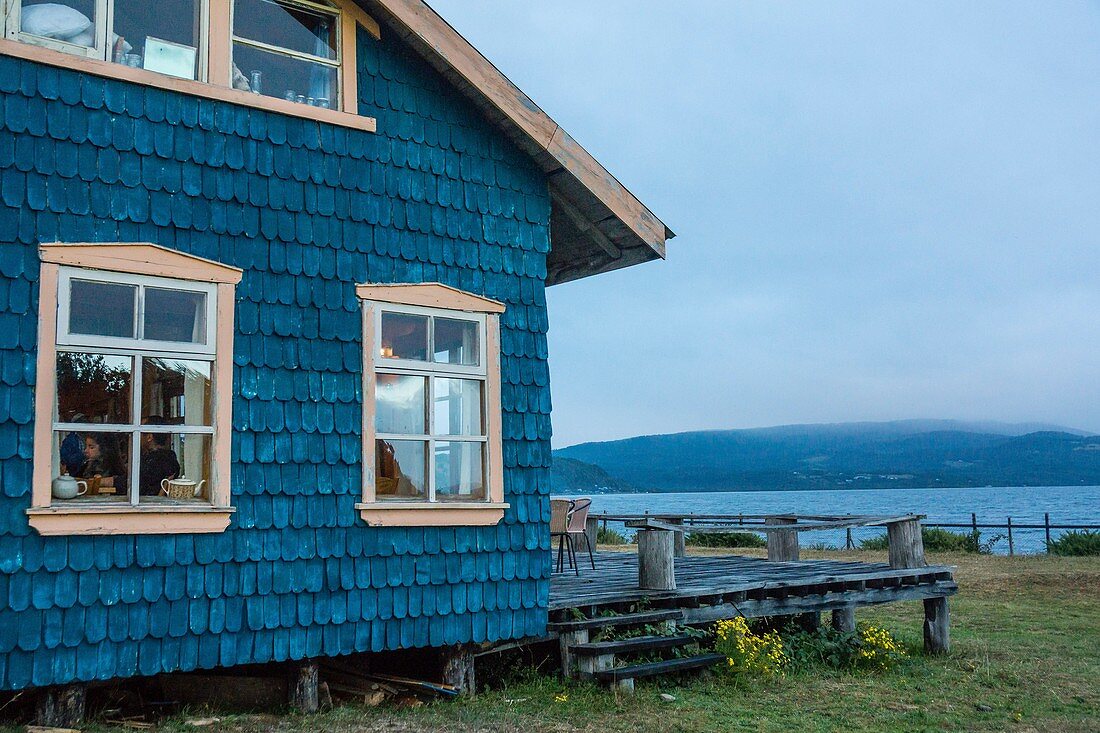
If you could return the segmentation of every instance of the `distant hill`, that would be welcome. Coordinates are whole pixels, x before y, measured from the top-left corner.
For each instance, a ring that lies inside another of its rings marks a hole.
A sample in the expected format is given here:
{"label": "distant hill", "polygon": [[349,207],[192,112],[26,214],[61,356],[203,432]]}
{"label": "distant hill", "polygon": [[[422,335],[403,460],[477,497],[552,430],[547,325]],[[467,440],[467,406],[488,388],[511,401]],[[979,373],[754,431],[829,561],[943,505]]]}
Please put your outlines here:
{"label": "distant hill", "polygon": [[912,420],[892,422],[785,426],[744,430],[709,431],[639,437],[616,441],[582,444],[555,451],[555,492],[593,491],[594,486],[620,487],[609,490],[702,491],[1012,485],[1100,485],[1100,436],[1089,436],[1082,431],[1039,424],[974,423],[934,420]]}
{"label": "distant hill", "polygon": [[599,466],[555,454],[553,461],[552,480],[552,494],[581,493],[627,493],[635,490],[629,484],[611,476]]}

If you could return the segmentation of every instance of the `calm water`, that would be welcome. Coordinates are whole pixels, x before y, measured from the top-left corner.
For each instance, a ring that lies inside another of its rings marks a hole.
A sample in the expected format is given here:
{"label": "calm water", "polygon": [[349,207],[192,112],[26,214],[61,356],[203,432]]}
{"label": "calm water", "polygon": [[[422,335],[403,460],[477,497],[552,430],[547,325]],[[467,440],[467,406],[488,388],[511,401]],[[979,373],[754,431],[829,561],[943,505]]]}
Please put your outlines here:
{"label": "calm water", "polygon": [[[1100,525],[1100,486],[1074,487],[1016,487],[867,490],[738,492],[646,494],[618,494],[594,496],[593,512],[616,514],[650,512],[656,513],[745,514],[792,513],[815,514],[926,514],[929,522],[970,523],[972,511],[981,523],[1004,523],[1010,515],[1014,524],[1042,523],[1044,513],[1050,514],[1052,524],[1083,524]],[[1014,530],[1016,552],[1039,552],[1044,546],[1043,530]],[[843,542],[843,533],[814,532],[803,535],[804,544],[822,543],[834,546]],[[1008,552],[1007,539],[1003,537],[992,546],[996,552]],[[982,530],[985,541],[1004,534],[1004,530]],[[855,540],[874,535],[878,530],[859,530]]]}

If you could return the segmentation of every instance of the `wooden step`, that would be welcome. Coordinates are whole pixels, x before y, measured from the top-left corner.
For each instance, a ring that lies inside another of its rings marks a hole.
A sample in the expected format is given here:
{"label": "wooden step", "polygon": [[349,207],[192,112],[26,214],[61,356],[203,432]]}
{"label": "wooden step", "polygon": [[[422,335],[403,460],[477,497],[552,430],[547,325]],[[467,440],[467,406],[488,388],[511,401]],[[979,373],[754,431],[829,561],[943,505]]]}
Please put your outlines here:
{"label": "wooden step", "polygon": [[623,654],[654,650],[675,648],[685,646],[698,641],[694,636],[645,636],[622,640],[577,644],[570,647],[572,653],[582,656],[599,656],[611,654]]}
{"label": "wooden step", "polygon": [[678,609],[658,611],[591,618],[587,619],[553,622],[547,625],[548,630],[559,633],[577,631],[588,629],[635,625],[643,625],[665,621],[678,620],[683,619],[683,611]]}
{"label": "wooden step", "polygon": [[700,669],[725,662],[726,656],[719,654],[705,654],[691,657],[673,659],[656,662],[633,665],[595,672],[593,676],[602,681],[614,683],[624,680],[633,679]]}

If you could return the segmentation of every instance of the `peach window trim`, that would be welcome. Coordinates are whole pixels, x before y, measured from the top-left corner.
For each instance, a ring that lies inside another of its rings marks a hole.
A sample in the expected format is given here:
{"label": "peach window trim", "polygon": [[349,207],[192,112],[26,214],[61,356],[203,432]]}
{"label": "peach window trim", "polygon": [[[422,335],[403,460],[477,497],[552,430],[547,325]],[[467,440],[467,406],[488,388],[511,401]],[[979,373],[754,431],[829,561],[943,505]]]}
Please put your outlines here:
{"label": "peach window trim", "polygon": [[[411,284],[361,284],[356,287],[357,296],[363,301],[364,334],[363,367],[363,502],[355,505],[362,519],[370,526],[487,526],[499,523],[510,505],[504,501],[501,398],[500,340],[500,315],[507,308],[503,303],[437,283]],[[375,423],[373,410],[375,389],[375,310],[388,304],[407,305],[453,311],[485,314],[486,391],[487,469],[489,500],[484,502],[443,502],[377,501],[375,490]]]}
{"label": "peach window trim", "polygon": [[[35,425],[32,482],[32,507],[27,510],[30,525],[42,534],[143,534],[224,532],[234,509],[229,505],[232,419],[232,385],[235,289],[243,274],[243,270],[148,243],[60,243],[40,245],[41,272],[40,277],[38,348],[35,397]],[[216,362],[214,376],[214,427],[211,505],[190,507],[74,506],[52,506],[52,417],[56,380],[55,372],[59,273],[62,266],[211,283],[217,284]]]}

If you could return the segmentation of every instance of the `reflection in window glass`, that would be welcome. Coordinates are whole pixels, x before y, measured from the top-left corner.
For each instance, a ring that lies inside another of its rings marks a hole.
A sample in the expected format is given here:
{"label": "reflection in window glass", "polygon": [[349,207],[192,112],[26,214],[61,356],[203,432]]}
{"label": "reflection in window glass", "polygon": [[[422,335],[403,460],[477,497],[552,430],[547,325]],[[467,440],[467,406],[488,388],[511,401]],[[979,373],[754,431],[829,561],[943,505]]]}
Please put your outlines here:
{"label": "reflection in window glass", "polygon": [[478,323],[469,321],[440,318],[434,318],[434,358],[434,362],[470,366],[478,366],[480,361],[478,330]]}
{"label": "reflection in window glass", "polygon": [[161,358],[145,357],[142,361],[142,424],[148,424],[213,426],[211,384],[212,362]]}
{"label": "reflection in window glass", "polygon": [[66,423],[88,423],[129,424],[131,420],[132,357],[72,352],[59,352],[57,356],[56,381],[57,396],[56,413],[58,421]]}
{"label": "reflection in window glass", "polygon": [[137,286],[114,283],[107,283],[73,279],[71,285],[69,311],[69,333],[127,338],[135,338],[135,317]]}
{"label": "reflection in window glass", "polygon": [[376,380],[376,431],[385,434],[405,434],[422,435],[426,433],[425,387],[426,383],[425,377],[387,374],[378,374]]}
{"label": "reflection in window glass", "polygon": [[236,0],[234,8],[234,88],[325,108],[339,108],[338,87],[339,47],[337,39],[339,22],[337,14],[293,3],[271,0]]}
{"label": "reflection in window glass", "polygon": [[53,436],[53,461],[52,502],[129,502],[126,489],[129,466],[129,436],[121,433],[103,433],[54,431]]}
{"label": "reflection in window glass", "polygon": [[212,435],[176,434],[158,432],[154,433],[142,433],[139,472],[141,503],[209,502],[210,495]]}
{"label": "reflection in window glass", "polygon": [[21,32],[77,46],[92,48],[96,46],[95,19],[95,0],[66,0],[60,3],[47,0],[23,0],[20,19]]}
{"label": "reflection in window glass", "polygon": [[199,25],[201,21],[199,0],[158,0],[154,3],[147,0],[114,0],[114,32],[109,59],[121,64],[148,69],[183,78],[198,79]]}
{"label": "reflection in window glass", "polygon": [[337,51],[335,27],[336,16],[318,10],[270,0],[236,0],[234,7],[234,34],[239,37],[303,54],[331,60],[337,60]]}
{"label": "reflection in window glass", "polygon": [[439,435],[458,435],[473,436],[482,434],[481,403],[481,381],[451,378],[435,378],[434,383],[434,417],[433,432]]}
{"label": "reflection in window glass", "polygon": [[376,495],[378,499],[403,499],[426,498],[426,442],[420,441],[377,440],[375,449],[376,457]]}
{"label": "reflection in window glass", "polygon": [[144,339],[187,343],[205,344],[207,340],[206,294],[199,292],[147,287],[144,293],[144,331]]}
{"label": "reflection in window glass", "polygon": [[399,313],[383,312],[381,319],[381,357],[386,358],[428,361],[428,317]]}
{"label": "reflection in window glass", "polygon": [[485,498],[482,454],[483,444],[471,442],[436,442],[435,447],[435,474],[436,498],[440,501],[455,500],[459,501],[478,500]]}

